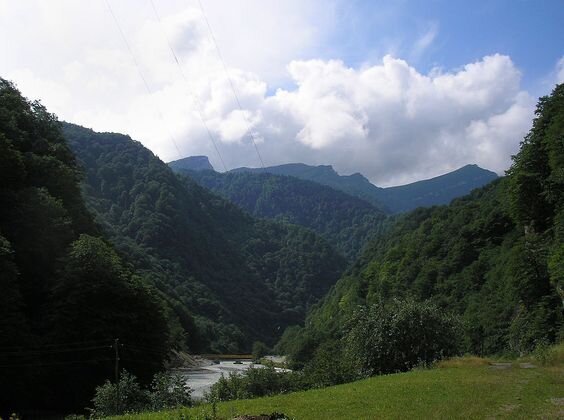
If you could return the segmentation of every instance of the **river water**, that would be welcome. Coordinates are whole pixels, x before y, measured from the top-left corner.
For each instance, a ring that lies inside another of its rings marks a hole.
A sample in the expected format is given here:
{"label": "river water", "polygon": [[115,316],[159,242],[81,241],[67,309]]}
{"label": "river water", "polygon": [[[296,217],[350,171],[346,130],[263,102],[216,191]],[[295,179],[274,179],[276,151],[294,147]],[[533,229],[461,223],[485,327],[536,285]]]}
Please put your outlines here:
{"label": "river water", "polygon": [[196,400],[200,400],[204,398],[204,393],[208,391],[220,378],[223,375],[227,377],[231,372],[242,373],[249,369],[251,366],[258,367],[263,367],[260,365],[254,365],[249,361],[223,360],[218,364],[213,364],[206,366],[198,367],[185,370],[178,372],[185,377],[187,385],[192,389],[192,398]]}

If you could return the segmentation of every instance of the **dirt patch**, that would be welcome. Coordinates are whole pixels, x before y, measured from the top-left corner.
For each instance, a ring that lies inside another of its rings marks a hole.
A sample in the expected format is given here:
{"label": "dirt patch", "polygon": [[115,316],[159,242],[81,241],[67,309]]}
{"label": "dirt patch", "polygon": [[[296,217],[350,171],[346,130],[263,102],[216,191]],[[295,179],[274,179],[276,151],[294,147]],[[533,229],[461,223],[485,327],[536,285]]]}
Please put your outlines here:
{"label": "dirt patch", "polygon": [[537,367],[531,363],[521,363],[519,364],[520,368],[525,369],[532,369]]}
{"label": "dirt patch", "polygon": [[501,370],[506,369],[511,369],[512,367],[512,363],[498,362],[494,362],[490,364],[490,368],[493,369]]}

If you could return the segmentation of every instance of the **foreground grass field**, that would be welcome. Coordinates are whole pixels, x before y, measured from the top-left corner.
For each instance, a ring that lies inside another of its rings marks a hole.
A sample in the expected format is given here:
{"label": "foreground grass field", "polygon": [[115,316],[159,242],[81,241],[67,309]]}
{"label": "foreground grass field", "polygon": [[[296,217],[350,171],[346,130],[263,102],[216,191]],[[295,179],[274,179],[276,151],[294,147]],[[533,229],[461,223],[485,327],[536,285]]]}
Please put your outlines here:
{"label": "foreground grass field", "polygon": [[[125,416],[119,419],[228,419],[245,414],[254,415],[278,412],[297,419],[322,419],[431,418],[564,418],[564,366],[558,361],[547,367],[535,366],[518,362],[493,364],[483,359],[475,358],[462,358],[443,362],[437,368],[377,377],[338,386],[265,398],[220,403],[215,408],[205,405],[189,409]],[[561,345],[558,351],[564,350]]]}

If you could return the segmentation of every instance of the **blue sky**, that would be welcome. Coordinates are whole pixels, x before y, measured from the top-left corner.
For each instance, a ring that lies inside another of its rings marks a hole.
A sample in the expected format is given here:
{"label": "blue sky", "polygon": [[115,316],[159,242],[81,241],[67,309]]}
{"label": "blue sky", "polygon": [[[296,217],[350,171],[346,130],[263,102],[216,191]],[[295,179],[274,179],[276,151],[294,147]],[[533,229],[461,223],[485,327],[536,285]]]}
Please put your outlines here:
{"label": "blue sky", "polygon": [[[300,162],[317,165],[331,163],[340,174],[360,172],[379,186],[395,185],[435,176],[473,162],[503,175],[531,124],[537,98],[550,92],[555,83],[564,82],[564,0],[385,1],[335,0],[201,0],[203,11],[197,0],[153,0],[162,19],[156,19],[149,0],[108,0],[133,52],[128,51],[104,0],[81,2],[74,0],[0,0],[0,76],[13,80],[27,97],[40,100],[60,118],[102,131],[128,133],[166,161],[190,155],[208,155],[216,169],[230,168],[260,165],[248,132],[253,132],[266,165]],[[184,79],[168,49],[167,38],[179,56]],[[207,17],[224,60],[222,64],[205,21]],[[216,152],[202,119],[217,142],[222,159]],[[147,92],[140,73],[150,86]],[[240,109],[231,86],[239,96]]]}
{"label": "blue sky", "polygon": [[[497,53],[509,55],[523,74],[523,84],[526,89],[539,89],[539,85],[553,70],[555,64],[564,54],[564,0],[497,0],[483,1],[429,0],[410,1],[352,0],[338,5],[336,12],[338,19],[333,31],[320,49],[325,58],[341,58],[350,66],[359,66],[378,59],[389,51],[407,60],[420,71],[426,73],[434,67],[453,69],[491,54]],[[412,54],[413,44],[423,36],[434,30],[436,34],[428,48],[419,55]]]}

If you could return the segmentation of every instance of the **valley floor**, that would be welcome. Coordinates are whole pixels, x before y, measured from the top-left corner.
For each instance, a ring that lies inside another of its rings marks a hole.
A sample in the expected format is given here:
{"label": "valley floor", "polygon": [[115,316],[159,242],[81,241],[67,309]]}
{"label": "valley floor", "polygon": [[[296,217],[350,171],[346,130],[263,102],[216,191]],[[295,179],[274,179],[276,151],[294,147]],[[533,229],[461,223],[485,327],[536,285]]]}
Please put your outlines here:
{"label": "valley floor", "polygon": [[121,419],[167,419],[171,418],[196,419],[230,419],[242,414],[283,413],[292,418],[301,419],[445,418],[564,418],[564,367],[560,362],[546,368],[523,362],[493,363],[483,359],[466,357],[443,362],[436,368],[376,377],[352,383],[332,387],[265,398],[225,402],[217,405],[215,418],[211,405],[204,405],[189,409],[125,416]]}

